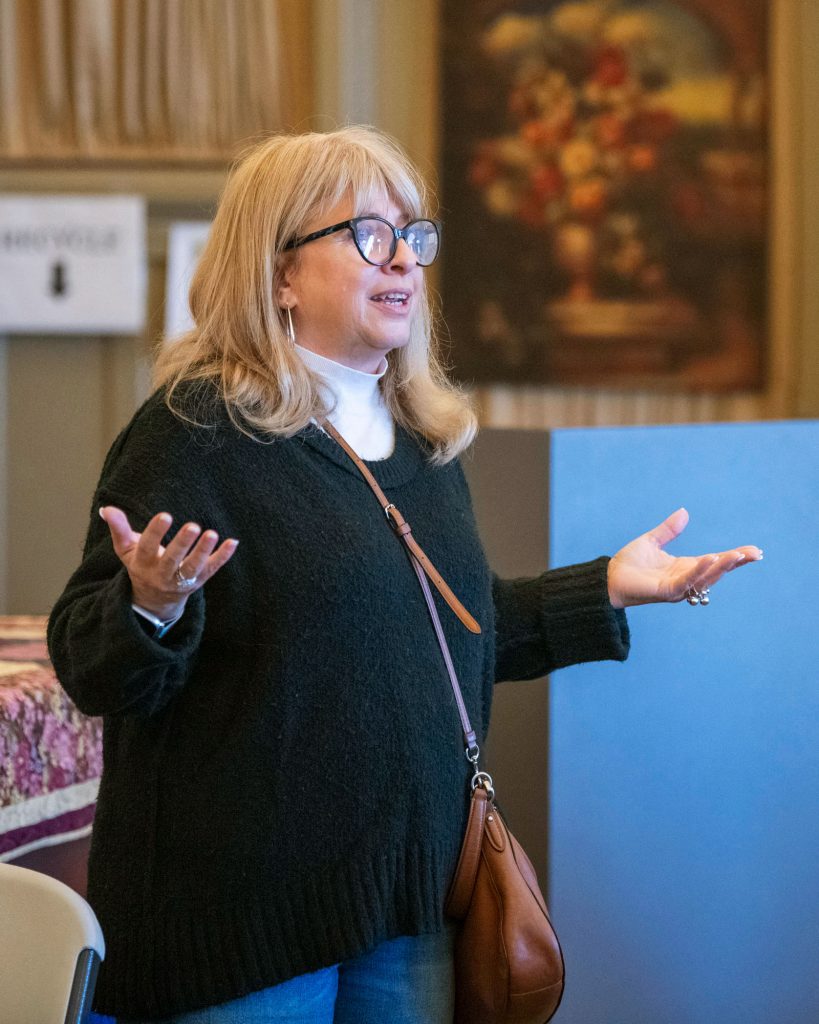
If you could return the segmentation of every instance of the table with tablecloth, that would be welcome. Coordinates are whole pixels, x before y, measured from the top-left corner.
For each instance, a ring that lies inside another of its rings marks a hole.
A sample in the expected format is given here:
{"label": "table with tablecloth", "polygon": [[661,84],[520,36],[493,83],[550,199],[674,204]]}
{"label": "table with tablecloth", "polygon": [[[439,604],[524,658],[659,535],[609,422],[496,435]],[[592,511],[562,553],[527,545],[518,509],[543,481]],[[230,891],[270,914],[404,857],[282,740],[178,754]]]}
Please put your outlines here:
{"label": "table with tablecloth", "polygon": [[45,642],[45,618],[37,616],[0,616],[0,861],[10,861],[41,848],[75,840],[90,834],[102,764],[102,720],[82,715],[61,688],[48,659]]}

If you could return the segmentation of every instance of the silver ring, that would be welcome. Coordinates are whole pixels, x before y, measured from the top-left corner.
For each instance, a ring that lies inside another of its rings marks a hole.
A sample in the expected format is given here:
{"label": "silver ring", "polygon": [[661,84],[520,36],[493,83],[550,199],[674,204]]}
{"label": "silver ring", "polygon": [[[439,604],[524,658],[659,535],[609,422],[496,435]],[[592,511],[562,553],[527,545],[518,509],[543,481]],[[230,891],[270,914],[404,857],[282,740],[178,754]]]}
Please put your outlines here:
{"label": "silver ring", "polygon": [[710,588],[705,588],[701,591],[690,586],[686,594],[686,599],[690,605],[695,606],[699,605],[706,606],[710,604]]}
{"label": "silver ring", "polygon": [[197,577],[195,575],[191,577],[184,576],[181,571],[181,565],[176,570],[174,576],[178,589],[185,590],[189,589],[196,585],[197,581]]}

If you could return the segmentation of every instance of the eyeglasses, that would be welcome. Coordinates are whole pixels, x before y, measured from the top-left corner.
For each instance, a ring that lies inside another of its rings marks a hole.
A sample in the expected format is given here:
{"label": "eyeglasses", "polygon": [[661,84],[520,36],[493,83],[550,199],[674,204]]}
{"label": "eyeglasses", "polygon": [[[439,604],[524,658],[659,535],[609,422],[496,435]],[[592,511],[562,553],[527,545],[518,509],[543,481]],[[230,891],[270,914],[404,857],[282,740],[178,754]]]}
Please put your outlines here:
{"label": "eyeglasses", "polygon": [[403,238],[415,256],[419,265],[425,267],[433,263],[439,254],[441,229],[440,222],[427,219],[416,220],[402,228],[397,228],[384,218],[371,216],[353,218],[288,242],[283,249],[290,250],[333,233],[347,229],[351,230],[358,252],[365,261],[376,266],[384,266],[394,258],[399,239]]}

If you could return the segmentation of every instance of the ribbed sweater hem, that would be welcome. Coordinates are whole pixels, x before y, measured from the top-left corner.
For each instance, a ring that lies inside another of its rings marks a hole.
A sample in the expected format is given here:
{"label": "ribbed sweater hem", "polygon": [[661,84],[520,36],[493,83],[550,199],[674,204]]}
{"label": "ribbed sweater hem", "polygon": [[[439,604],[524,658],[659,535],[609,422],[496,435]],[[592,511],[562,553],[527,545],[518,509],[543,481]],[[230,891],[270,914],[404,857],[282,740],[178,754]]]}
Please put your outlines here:
{"label": "ribbed sweater hem", "polygon": [[142,914],[121,915],[115,932],[106,931],[109,963],[118,965],[115,973],[103,963],[96,989],[95,1010],[125,1020],[136,1017],[161,1017],[222,1003],[359,955],[390,938],[441,931],[443,924],[443,900],[459,851],[460,842],[450,845],[407,844],[353,861],[301,880],[300,885],[279,881],[262,891],[228,900],[164,900],[147,893]]}

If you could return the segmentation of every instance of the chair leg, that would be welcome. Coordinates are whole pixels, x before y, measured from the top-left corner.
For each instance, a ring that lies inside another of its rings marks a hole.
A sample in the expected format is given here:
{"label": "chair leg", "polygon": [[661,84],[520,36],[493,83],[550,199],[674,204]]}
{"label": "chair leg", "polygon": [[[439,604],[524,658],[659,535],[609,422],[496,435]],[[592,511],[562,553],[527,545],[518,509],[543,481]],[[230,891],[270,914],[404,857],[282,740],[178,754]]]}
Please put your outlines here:
{"label": "chair leg", "polygon": [[85,1024],[90,1009],[101,959],[94,949],[85,948],[80,953],[77,960],[69,1003],[65,1019],[65,1024]]}

